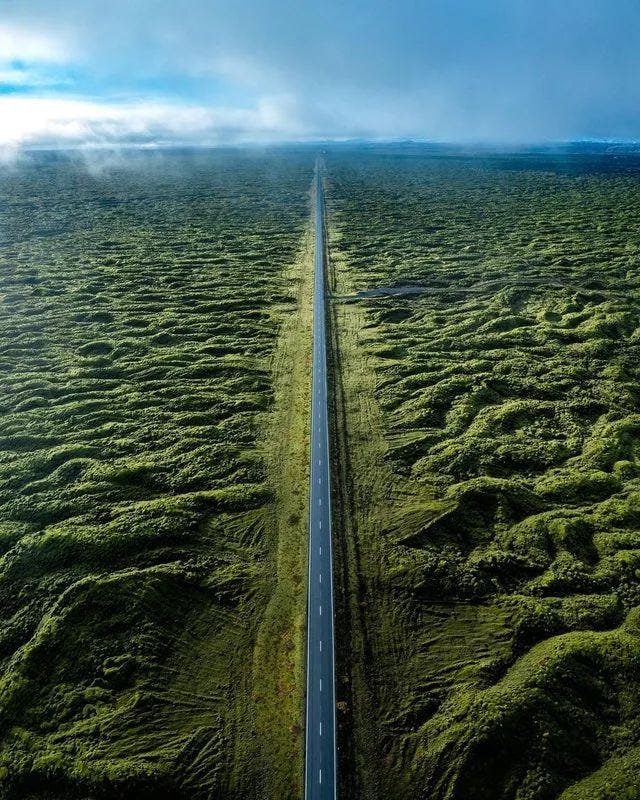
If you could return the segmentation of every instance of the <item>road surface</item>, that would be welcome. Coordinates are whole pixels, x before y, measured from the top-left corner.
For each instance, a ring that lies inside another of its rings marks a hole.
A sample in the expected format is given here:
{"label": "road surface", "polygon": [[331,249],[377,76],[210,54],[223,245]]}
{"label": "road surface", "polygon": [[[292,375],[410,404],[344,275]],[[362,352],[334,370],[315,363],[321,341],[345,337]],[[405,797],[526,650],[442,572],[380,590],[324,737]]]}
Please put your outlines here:
{"label": "road surface", "polygon": [[334,632],[330,470],[328,423],[326,340],[324,213],[323,190],[318,159],[316,170],[315,246],[313,320],[313,344],[310,455],[311,459],[310,482],[308,605],[307,616],[307,667],[305,769],[305,800],[336,800],[336,746],[335,655]]}

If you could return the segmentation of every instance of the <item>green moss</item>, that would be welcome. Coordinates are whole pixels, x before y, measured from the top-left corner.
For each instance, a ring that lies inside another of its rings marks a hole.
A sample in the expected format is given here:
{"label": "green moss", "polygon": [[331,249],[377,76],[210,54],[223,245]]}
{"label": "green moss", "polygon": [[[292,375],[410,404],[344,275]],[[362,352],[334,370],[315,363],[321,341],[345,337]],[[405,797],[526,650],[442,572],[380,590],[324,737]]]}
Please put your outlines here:
{"label": "green moss", "polygon": [[[271,776],[272,753],[257,731],[253,668],[260,624],[279,585],[272,572],[280,534],[275,525],[279,473],[269,460],[267,438],[276,391],[273,363],[282,326],[298,309],[290,300],[298,282],[300,244],[308,225],[312,154],[239,154],[168,153],[160,160],[140,152],[96,180],[72,156],[38,157],[3,175],[0,191],[0,357],[3,379],[0,401],[0,681],[2,696],[0,727],[1,798],[101,797],[154,798],[248,797]],[[295,769],[300,741],[293,741],[279,768],[276,795]],[[279,653],[283,643],[266,633],[259,645]]]}
{"label": "green moss", "polygon": [[[639,428],[640,372],[636,349],[640,327],[638,274],[640,194],[637,179],[607,157],[581,156],[561,163],[544,155],[473,156],[402,147],[328,156],[331,254],[337,295],[351,299],[336,309],[339,347],[355,376],[344,376],[348,458],[358,463],[348,534],[357,536],[352,567],[361,578],[350,586],[359,593],[350,624],[359,632],[352,645],[366,663],[354,696],[356,736],[369,747],[355,780],[362,797],[523,800],[610,796],[607,780],[621,797],[638,795],[631,777],[640,730],[637,636],[620,624],[640,602]],[[491,618],[500,611],[504,623],[479,643],[460,618],[474,612]],[[457,640],[468,639],[478,671],[462,668]],[[368,291],[409,284],[423,291],[401,296]]]}
{"label": "green moss", "polygon": [[540,480],[535,485],[536,492],[546,499],[562,503],[583,503],[608,497],[621,489],[621,481],[613,475],[599,470],[587,472],[571,471],[559,471],[549,472]]}

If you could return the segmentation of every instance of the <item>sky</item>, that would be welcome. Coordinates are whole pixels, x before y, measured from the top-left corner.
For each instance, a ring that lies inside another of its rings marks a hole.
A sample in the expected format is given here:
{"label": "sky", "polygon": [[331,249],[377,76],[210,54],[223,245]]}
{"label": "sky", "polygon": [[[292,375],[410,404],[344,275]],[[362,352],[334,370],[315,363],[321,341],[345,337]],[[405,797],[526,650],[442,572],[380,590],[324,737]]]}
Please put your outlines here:
{"label": "sky", "polygon": [[526,143],[581,139],[640,140],[640,0],[321,0],[89,0],[0,0],[0,149],[6,152],[26,146],[85,146],[252,143],[330,139],[417,139],[453,142]]}

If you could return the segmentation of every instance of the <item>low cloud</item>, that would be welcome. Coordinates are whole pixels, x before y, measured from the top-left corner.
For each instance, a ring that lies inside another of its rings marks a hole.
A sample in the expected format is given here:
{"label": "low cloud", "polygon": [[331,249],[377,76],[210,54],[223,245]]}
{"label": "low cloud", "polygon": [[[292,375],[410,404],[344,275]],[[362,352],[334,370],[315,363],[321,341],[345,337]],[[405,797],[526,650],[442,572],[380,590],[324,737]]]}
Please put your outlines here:
{"label": "low cloud", "polygon": [[304,128],[296,126],[288,113],[286,98],[264,98],[253,109],[211,108],[205,106],[141,100],[123,103],[105,103],[92,100],[4,96],[0,98],[0,149],[12,151],[25,146],[48,146],[105,145],[131,143],[142,144],[188,143],[207,144],[221,144],[233,142],[276,140],[288,136],[305,136]]}

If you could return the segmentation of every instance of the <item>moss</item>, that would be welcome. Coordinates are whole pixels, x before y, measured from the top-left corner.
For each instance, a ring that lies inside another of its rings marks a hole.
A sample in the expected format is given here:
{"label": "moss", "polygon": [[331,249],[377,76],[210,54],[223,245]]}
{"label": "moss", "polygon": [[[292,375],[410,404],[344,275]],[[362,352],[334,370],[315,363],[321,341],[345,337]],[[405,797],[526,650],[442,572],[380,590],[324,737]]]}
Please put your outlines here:
{"label": "moss", "polygon": [[[640,602],[638,435],[640,380],[637,355],[639,281],[631,266],[638,255],[640,196],[637,180],[608,158],[576,157],[571,166],[540,155],[435,155],[424,147],[328,155],[331,254],[336,295],[351,300],[335,308],[339,354],[347,363],[342,376],[346,427],[342,456],[357,464],[346,535],[354,537],[351,590],[358,593],[349,622],[357,634],[342,655],[364,660],[353,695],[355,735],[366,751],[354,780],[362,797],[527,800],[607,796],[607,780],[621,797],[637,795],[631,775],[639,731],[637,642],[620,623]],[[481,640],[460,618],[499,613],[504,622]],[[397,296],[374,290],[401,285],[420,286],[416,294]],[[475,668],[461,668],[461,640],[472,649]]]}
{"label": "moss", "polygon": [[[281,468],[269,455],[274,405],[281,379],[274,370],[282,327],[299,309],[291,302],[303,267],[299,248],[308,228],[312,154],[175,153],[158,160],[146,153],[130,154],[119,168],[93,179],[72,155],[37,158],[2,176],[0,224],[6,234],[0,246],[0,354],[3,378],[0,406],[0,675],[4,709],[0,725],[1,798],[121,797],[182,798],[252,796],[274,770],[274,795],[290,793],[301,742],[292,739],[286,751],[270,749],[257,730],[253,667],[258,651],[279,654],[284,646],[272,629],[257,637],[272,597],[282,590],[272,568],[283,532],[277,529]],[[272,703],[268,713],[289,723],[293,705]],[[291,614],[298,614],[302,587],[291,595]],[[300,526],[287,533],[294,548],[301,533]],[[282,661],[292,680],[297,661]],[[294,403],[293,391],[280,402]]]}
{"label": "moss", "polygon": [[535,489],[537,493],[546,499],[561,503],[583,503],[605,498],[619,491],[622,485],[620,480],[615,476],[606,472],[595,470],[588,472],[573,471],[559,471],[549,472],[540,480],[536,484]]}

